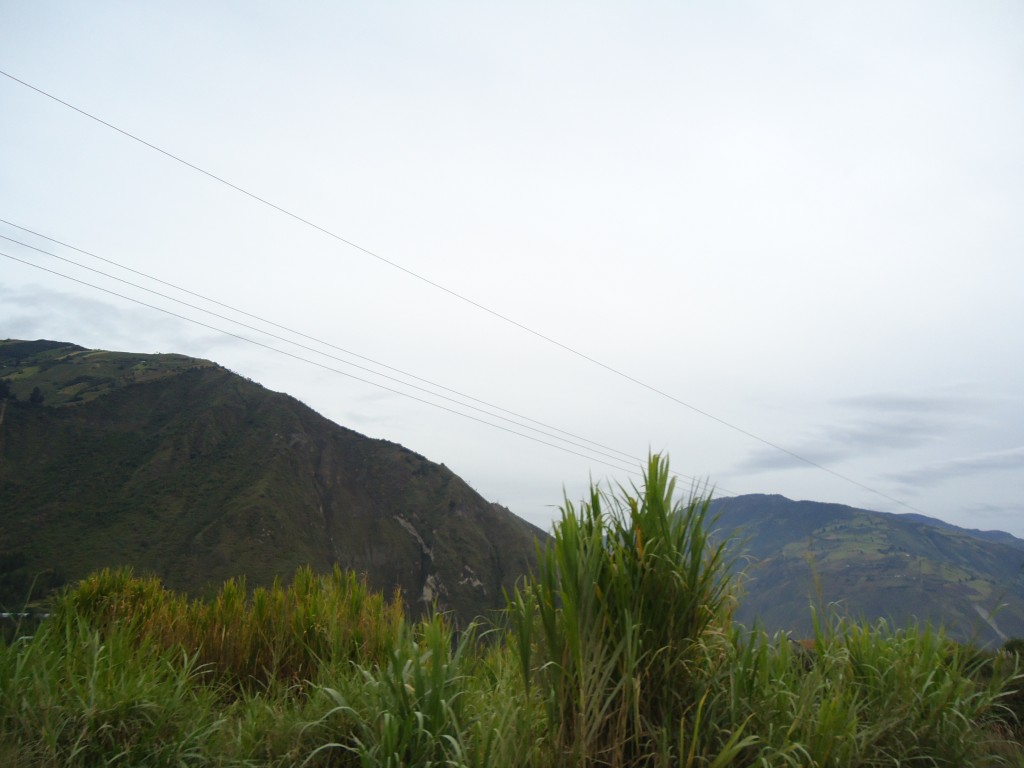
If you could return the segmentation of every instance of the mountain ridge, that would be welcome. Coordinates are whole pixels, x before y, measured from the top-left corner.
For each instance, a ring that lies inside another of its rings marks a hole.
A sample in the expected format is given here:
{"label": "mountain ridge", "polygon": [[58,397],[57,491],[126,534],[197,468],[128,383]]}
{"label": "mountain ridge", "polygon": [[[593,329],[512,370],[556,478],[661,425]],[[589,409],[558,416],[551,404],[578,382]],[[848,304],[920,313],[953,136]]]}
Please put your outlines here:
{"label": "mountain ridge", "polygon": [[991,645],[1024,634],[1024,542],[1008,533],[975,531],[917,514],[893,514],[822,502],[794,501],[778,495],[753,494],[714,500],[711,505],[720,538],[737,531],[729,551],[745,563],[745,594],[737,614],[741,621],[808,636],[813,632],[810,607],[871,620],[886,618],[899,625],[921,620],[946,627],[955,637]]}
{"label": "mountain ridge", "polygon": [[[331,422],[292,397],[270,391],[211,362],[181,355],[149,355],[91,350],[59,342],[0,342],[0,379],[8,379],[13,396],[0,436],[0,560],[11,573],[56,570],[69,580],[104,565],[130,565],[159,576],[169,587],[199,593],[230,577],[245,575],[251,585],[265,584],[306,564],[325,571],[336,564],[366,574],[372,587],[388,591],[401,587],[410,608],[418,611],[435,602],[465,618],[503,606],[502,594],[534,561],[534,540],[546,535],[502,507],[487,502],[449,469],[397,444],[370,438]],[[38,387],[42,403],[29,403],[30,393]]]}
{"label": "mountain ridge", "polygon": [[[102,566],[130,565],[160,577],[169,587],[203,595],[227,578],[244,575],[253,586],[288,577],[302,564],[324,571],[338,565],[367,575],[371,587],[386,591],[400,587],[410,610],[421,611],[435,603],[465,619],[504,606],[503,594],[535,564],[536,546],[547,534],[483,498],[447,468],[395,443],[370,438],[327,420],[291,396],[273,392],[210,361],[181,355],[108,352],[57,341],[0,341],[0,441],[0,604],[21,606],[33,582],[48,589]],[[916,514],[893,514],[766,494],[750,494],[711,501],[719,537],[738,530],[728,549],[745,567],[737,619],[805,637],[813,631],[810,608],[899,623],[918,620],[944,625],[956,636],[990,645],[1024,633],[1024,542],[1004,532],[974,531]]]}
{"label": "mountain ridge", "polygon": [[956,531],[989,541],[997,541],[1024,549],[1024,539],[1001,529],[981,529],[964,527],[941,519],[916,512],[890,512],[859,507],[833,502],[824,502],[806,499],[792,499],[782,494],[758,493],[751,493],[732,496],[715,496],[713,503],[716,507],[735,499],[766,501],[776,499],[785,504],[804,505],[812,505],[826,507],[834,507],[844,510],[853,510],[880,515],[888,515],[901,521],[912,522],[939,528]]}

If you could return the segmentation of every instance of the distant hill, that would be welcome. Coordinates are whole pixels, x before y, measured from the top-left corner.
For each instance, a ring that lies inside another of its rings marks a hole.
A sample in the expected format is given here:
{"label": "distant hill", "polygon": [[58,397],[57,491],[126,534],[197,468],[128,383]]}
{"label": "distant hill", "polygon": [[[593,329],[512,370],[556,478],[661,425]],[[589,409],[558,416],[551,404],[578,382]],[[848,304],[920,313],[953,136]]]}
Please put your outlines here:
{"label": "distant hill", "polygon": [[42,588],[75,579],[100,566],[127,565],[159,576],[170,587],[199,594],[229,577],[245,574],[251,586],[289,577],[303,563],[325,571],[335,564],[367,574],[371,586],[388,591],[400,586],[413,610],[434,601],[466,618],[503,604],[502,592],[534,562],[534,539],[546,535],[504,508],[486,501],[450,470],[396,444],[367,437],[328,421],[294,398],[268,390],[209,361],[171,354],[150,355],[90,350],[60,341],[0,341],[0,380],[7,380],[8,399],[0,399],[0,598],[7,607],[21,605],[34,579]]}
{"label": "distant hill", "polygon": [[746,571],[745,590],[738,616],[747,625],[756,619],[769,629],[791,631],[802,637],[811,635],[810,606],[834,606],[842,613],[871,620],[886,617],[901,625],[916,619],[946,626],[955,637],[992,645],[1010,637],[1024,637],[1024,542],[1006,533],[967,530],[920,515],[895,515],[809,501],[793,501],[778,495],[747,495],[714,500],[712,508],[719,516],[717,527],[722,534],[738,531],[733,553],[742,554]]}

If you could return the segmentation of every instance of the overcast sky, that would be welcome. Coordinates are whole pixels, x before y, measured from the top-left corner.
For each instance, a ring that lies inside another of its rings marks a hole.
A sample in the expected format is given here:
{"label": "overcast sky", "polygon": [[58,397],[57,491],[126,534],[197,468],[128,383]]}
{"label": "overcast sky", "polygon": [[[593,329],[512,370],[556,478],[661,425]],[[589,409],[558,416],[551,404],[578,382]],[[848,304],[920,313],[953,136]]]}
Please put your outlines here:
{"label": "overcast sky", "polygon": [[[1024,9],[1020,2],[554,2],[90,3],[1,1],[0,70],[329,231],[328,235],[173,160],[7,77],[0,76],[0,218],[218,302],[212,303],[0,223],[0,234],[187,302],[191,308],[2,239],[0,261],[0,337],[60,339],[92,348],[181,353],[211,359],[367,435],[395,441],[451,468],[488,498],[547,528],[565,489],[578,499],[590,478],[627,480],[649,450],[669,452],[675,471],[711,482],[721,495],[762,492],[897,512],[911,509],[967,526],[1024,534]],[[204,323],[199,325],[62,277],[66,275]],[[352,362],[455,399],[455,403],[354,368]],[[274,334],[278,339],[200,311],[198,306]],[[444,405],[480,422],[390,391]]]}

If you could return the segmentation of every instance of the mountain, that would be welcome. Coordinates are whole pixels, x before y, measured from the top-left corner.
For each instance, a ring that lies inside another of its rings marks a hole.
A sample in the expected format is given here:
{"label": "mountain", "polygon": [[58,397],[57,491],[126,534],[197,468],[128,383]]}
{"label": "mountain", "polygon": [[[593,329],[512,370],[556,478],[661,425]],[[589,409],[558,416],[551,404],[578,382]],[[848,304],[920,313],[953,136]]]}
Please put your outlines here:
{"label": "mountain", "polygon": [[286,579],[302,564],[326,571],[335,564],[366,574],[371,587],[389,591],[399,586],[414,611],[434,601],[465,619],[503,605],[503,593],[534,561],[534,541],[544,533],[479,495],[449,469],[399,445],[367,437],[328,421],[294,398],[268,390],[209,361],[171,354],[137,354],[91,350],[60,341],[0,341],[0,399],[0,434],[0,595],[6,606],[23,604],[33,580],[48,588],[104,566],[126,565],[159,576],[168,587],[200,595],[229,577],[245,575],[250,585],[269,584],[276,576]]}
{"label": "mountain", "polygon": [[834,504],[792,500],[776,495],[746,495],[715,500],[711,505],[719,534],[736,533],[731,552],[741,558],[739,565],[745,569],[744,591],[737,618],[750,625],[755,619],[770,630],[786,630],[804,638],[812,633],[810,606],[832,606],[841,613],[873,621],[885,617],[901,626],[914,619],[945,626],[953,636],[983,644],[997,644],[1010,637],[1024,637],[1024,542],[1006,533],[967,530],[917,514],[886,514]]}
{"label": "mountain", "polygon": [[[303,563],[325,571],[335,564],[366,574],[371,586],[388,591],[399,586],[413,611],[435,600],[464,619],[503,605],[503,592],[534,563],[534,542],[546,535],[498,505],[488,503],[450,470],[396,444],[368,438],[325,419],[293,398],[268,390],[209,361],[171,354],[150,355],[90,350],[60,341],[0,341],[0,606],[22,606],[33,587],[40,592],[104,566],[127,565],[158,576],[170,587],[201,595],[231,576],[245,575],[252,586],[288,577]],[[886,616],[901,625],[916,618],[947,626],[955,636],[987,644],[1024,635],[1024,542],[1001,532],[970,531],[919,515],[893,515],[778,496],[750,495],[713,501],[719,534],[739,531],[731,546],[745,572],[738,619],[804,637],[811,634],[811,604],[871,620]]]}

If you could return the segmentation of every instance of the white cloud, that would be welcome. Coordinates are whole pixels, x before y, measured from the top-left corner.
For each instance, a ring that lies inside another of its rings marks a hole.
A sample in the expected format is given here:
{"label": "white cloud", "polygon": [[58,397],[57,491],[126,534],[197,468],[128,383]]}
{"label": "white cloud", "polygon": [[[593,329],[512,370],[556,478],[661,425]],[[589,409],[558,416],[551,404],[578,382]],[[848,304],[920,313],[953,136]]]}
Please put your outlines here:
{"label": "white cloud", "polygon": [[1024,446],[938,461],[904,471],[889,473],[890,478],[908,485],[954,481],[960,478],[996,472],[1024,470]]}

